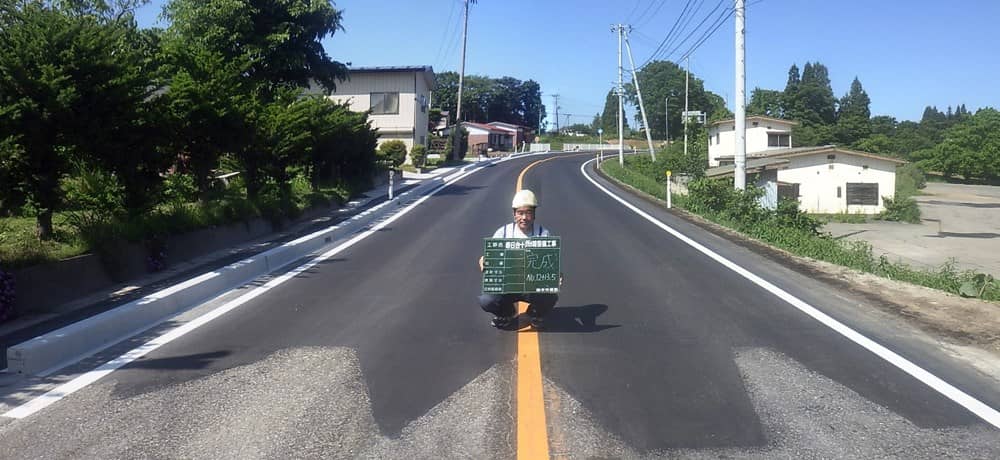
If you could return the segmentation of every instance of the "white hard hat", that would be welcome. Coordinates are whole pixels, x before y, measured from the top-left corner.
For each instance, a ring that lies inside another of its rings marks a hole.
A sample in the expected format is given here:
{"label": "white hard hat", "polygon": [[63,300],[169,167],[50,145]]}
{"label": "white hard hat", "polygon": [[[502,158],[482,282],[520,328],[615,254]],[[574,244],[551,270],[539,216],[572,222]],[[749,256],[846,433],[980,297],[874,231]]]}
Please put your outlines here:
{"label": "white hard hat", "polygon": [[522,189],[516,193],[512,201],[512,208],[516,209],[523,207],[538,207],[537,200],[535,194],[531,191],[526,189]]}

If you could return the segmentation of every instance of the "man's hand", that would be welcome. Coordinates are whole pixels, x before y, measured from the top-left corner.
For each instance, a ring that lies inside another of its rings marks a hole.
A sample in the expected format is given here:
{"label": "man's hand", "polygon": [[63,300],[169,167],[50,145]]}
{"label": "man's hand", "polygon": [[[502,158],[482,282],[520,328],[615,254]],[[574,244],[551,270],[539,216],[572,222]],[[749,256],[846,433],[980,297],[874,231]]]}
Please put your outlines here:
{"label": "man's hand", "polygon": [[484,270],[484,258],[482,255],[479,259],[479,267],[481,272],[485,271]]}

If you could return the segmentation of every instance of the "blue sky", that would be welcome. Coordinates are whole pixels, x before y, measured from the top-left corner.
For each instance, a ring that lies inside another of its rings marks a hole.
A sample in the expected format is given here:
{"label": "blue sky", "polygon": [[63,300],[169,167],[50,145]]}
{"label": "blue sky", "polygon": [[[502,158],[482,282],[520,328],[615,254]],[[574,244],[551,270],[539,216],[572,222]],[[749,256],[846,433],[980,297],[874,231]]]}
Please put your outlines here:
{"label": "blue sky", "polygon": [[[952,2],[921,0],[748,0],[746,43],[747,98],[754,87],[783,90],[790,65],[819,61],[829,68],[834,93],[838,98],[846,93],[856,75],[871,98],[873,115],[890,115],[902,120],[919,120],[925,106],[934,105],[941,109],[963,103],[971,110],[987,106],[1000,108],[1000,37],[993,21],[1000,16],[1000,0],[971,0]],[[466,73],[539,81],[551,120],[553,94],[560,94],[560,114],[571,114],[570,123],[589,123],[593,115],[601,111],[606,94],[617,79],[617,39],[610,25],[619,22],[634,25],[631,42],[637,66],[646,61],[676,22],[688,0],[481,0],[471,7]],[[332,58],[358,66],[391,65],[432,65],[436,71],[458,70],[461,51],[461,0],[338,0],[334,5],[343,11],[345,29],[323,43]],[[706,88],[726,98],[732,109],[734,93],[734,62],[733,21],[731,17],[691,55],[691,71],[706,82]],[[678,38],[686,36],[719,2],[712,0],[691,0],[693,20]],[[153,0],[138,13],[139,26],[166,25],[156,19],[165,0]],[[668,58],[677,60],[711,22],[711,18]],[[732,5],[732,0],[723,0],[724,7]]]}

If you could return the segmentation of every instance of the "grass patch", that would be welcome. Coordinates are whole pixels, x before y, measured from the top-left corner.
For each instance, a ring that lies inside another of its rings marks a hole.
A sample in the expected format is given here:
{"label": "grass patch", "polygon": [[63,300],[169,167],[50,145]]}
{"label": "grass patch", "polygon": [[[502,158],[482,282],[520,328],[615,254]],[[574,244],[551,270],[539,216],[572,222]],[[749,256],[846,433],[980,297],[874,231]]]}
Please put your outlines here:
{"label": "grass patch", "polygon": [[868,216],[860,213],[837,213],[835,214],[809,214],[814,218],[823,223],[829,223],[833,222],[838,223],[859,224],[868,223]]}
{"label": "grass patch", "polygon": [[[934,270],[917,269],[901,262],[894,262],[883,256],[875,256],[871,245],[864,241],[842,241],[816,231],[819,221],[799,212],[794,202],[784,202],[777,211],[767,211],[755,205],[754,192],[730,192],[731,184],[714,182],[694,181],[690,186],[691,195],[682,200],[674,200],[676,205],[711,221],[797,255],[836,264],[879,276],[961,295],[963,285],[977,287],[976,292],[983,300],[1000,301],[1000,282],[972,271],[958,271],[953,260]],[[601,163],[600,168],[610,177],[656,197],[663,195],[656,179],[630,167],[627,161],[624,168],[613,161]]]}
{"label": "grass patch", "polygon": [[35,236],[35,217],[0,218],[0,267],[14,269],[61,260],[88,253],[98,253],[111,247],[115,241],[145,242],[206,228],[225,225],[262,216],[276,222],[296,217],[309,208],[345,203],[353,191],[346,185],[326,185],[314,189],[302,176],[292,180],[290,196],[282,198],[273,186],[256,202],[247,199],[240,186],[232,186],[214,199],[205,203],[177,201],[160,205],[141,215],[129,216],[121,214],[112,216],[96,212],[78,211],[59,212],[53,216],[54,238],[49,241],[39,241]]}

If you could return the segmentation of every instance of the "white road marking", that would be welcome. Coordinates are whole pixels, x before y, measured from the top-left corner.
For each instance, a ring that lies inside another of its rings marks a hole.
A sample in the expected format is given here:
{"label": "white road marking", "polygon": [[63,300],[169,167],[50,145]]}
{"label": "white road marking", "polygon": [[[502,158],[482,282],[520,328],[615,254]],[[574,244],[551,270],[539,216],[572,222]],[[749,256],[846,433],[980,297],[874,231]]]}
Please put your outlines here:
{"label": "white road marking", "polygon": [[594,160],[590,160],[581,165],[581,173],[596,187],[640,216],[712,259],[781,299],[852,341],[861,346],[965,408],[995,427],[1000,429],[1000,412],[962,391],[894,352],[861,334],[805,302],[702,245],[629,203],[598,183],[585,171],[585,167]]}
{"label": "white road marking", "polygon": [[[393,222],[448,186],[484,168],[473,167],[466,171],[460,171],[447,177],[441,185],[390,217],[367,230],[359,233],[347,241],[320,255],[308,262],[242,295],[183,325],[177,327],[116,358],[61,385],[3,414],[3,416],[18,419],[27,417],[96,381],[114,371],[170,342],[243,305],[255,298],[352,246]],[[190,281],[167,289],[177,290],[190,285]]]}

